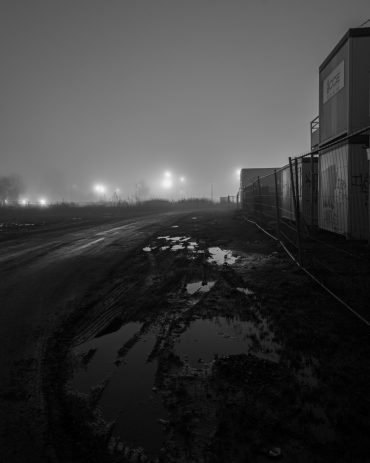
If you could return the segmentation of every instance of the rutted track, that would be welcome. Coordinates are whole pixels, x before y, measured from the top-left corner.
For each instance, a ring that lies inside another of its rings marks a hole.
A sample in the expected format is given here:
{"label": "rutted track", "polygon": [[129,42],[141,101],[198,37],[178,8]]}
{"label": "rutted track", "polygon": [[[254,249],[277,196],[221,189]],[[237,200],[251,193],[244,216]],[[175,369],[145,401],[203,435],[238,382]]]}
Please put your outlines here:
{"label": "rutted track", "polygon": [[[1,279],[0,283],[1,313],[0,334],[2,341],[0,360],[2,379],[0,395],[0,461],[23,462],[26,454],[27,461],[40,463],[53,456],[48,436],[48,423],[42,391],[42,371],[48,347],[47,341],[64,321],[81,306],[81,301],[90,298],[98,300],[105,284],[111,284],[118,268],[124,269],[126,256],[165,224],[171,225],[177,215],[166,213],[96,226],[89,225],[85,230],[72,228],[59,231],[53,229],[49,234],[44,231],[40,236],[35,232],[31,235],[17,234],[17,238],[3,241],[1,255]],[[112,299],[104,301],[102,309],[104,316],[96,316],[96,330],[109,323],[109,317],[114,317],[114,300],[124,294],[125,288],[118,285]]]}

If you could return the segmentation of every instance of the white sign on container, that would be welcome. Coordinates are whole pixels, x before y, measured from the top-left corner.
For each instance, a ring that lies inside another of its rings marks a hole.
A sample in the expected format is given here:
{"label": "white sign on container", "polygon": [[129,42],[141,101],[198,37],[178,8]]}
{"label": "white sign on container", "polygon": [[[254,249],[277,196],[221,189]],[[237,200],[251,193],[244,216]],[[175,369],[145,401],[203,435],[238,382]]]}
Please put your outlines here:
{"label": "white sign on container", "polygon": [[325,103],[337,93],[344,87],[344,60],[342,60],[336,68],[324,79],[323,84],[323,103]]}

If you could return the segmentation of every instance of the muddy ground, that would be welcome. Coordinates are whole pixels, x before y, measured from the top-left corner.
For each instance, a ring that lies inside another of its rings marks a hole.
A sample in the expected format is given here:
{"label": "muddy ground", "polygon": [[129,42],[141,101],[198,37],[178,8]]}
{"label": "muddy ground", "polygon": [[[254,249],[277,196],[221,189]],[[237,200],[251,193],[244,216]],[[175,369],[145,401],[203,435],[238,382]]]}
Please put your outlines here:
{"label": "muddy ground", "polygon": [[233,211],[214,211],[185,214],[158,230],[125,255],[108,276],[88,292],[48,340],[43,369],[43,389],[48,415],[47,445],[49,461],[72,462],[266,462],[274,459],[289,462],[370,462],[370,449],[367,436],[370,428],[370,399],[369,330],[297,268],[277,245],[252,225],[246,223]]}

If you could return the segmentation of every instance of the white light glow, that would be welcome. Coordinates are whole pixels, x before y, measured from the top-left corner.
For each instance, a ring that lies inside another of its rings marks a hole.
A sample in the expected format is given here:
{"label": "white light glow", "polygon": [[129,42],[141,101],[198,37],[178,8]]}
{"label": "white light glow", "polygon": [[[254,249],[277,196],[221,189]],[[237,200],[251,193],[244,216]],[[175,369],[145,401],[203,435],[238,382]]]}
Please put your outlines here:
{"label": "white light glow", "polygon": [[47,201],[46,198],[40,198],[39,201],[38,201],[41,206],[45,206],[47,205]]}
{"label": "white light glow", "polygon": [[185,182],[185,177],[181,176],[180,178],[180,182],[183,183]]}
{"label": "white light glow", "polygon": [[167,178],[171,178],[172,177],[172,173],[170,171],[166,171],[164,174],[165,177]]}
{"label": "white light glow", "polygon": [[106,187],[104,185],[100,184],[95,184],[94,187],[94,191],[98,194],[105,194],[106,190]]}
{"label": "white light glow", "polygon": [[28,201],[28,199],[24,198],[22,199],[20,199],[19,203],[23,206],[27,205]]}
{"label": "white light glow", "polygon": [[166,189],[168,189],[172,188],[173,184],[173,182],[171,178],[165,178],[162,182],[162,187]]}

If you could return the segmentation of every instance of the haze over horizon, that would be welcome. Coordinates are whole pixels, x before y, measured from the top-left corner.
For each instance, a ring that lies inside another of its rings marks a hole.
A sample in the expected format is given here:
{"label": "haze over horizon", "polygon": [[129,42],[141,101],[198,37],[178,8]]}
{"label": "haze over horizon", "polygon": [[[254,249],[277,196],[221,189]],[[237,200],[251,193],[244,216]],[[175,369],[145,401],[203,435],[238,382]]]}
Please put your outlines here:
{"label": "haze over horizon", "polygon": [[[150,196],[210,196],[212,189],[214,197],[236,193],[238,186],[236,169],[244,167],[278,167],[286,164],[288,157],[308,152],[310,148],[310,121],[318,115],[318,67],[349,28],[358,27],[370,17],[369,0],[313,0],[309,2],[289,0],[153,0],[77,0],[3,0],[0,6],[1,106],[0,175],[19,174],[24,178],[29,196],[46,195],[53,200],[80,200],[92,197],[92,185],[101,181],[112,191],[118,187],[123,198],[134,195],[138,184],[146,183]],[[170,171],[174,179],[174,188],[162,189],[164,171]],[[177,183],[181,175],[186,178],[183,184]]]}

